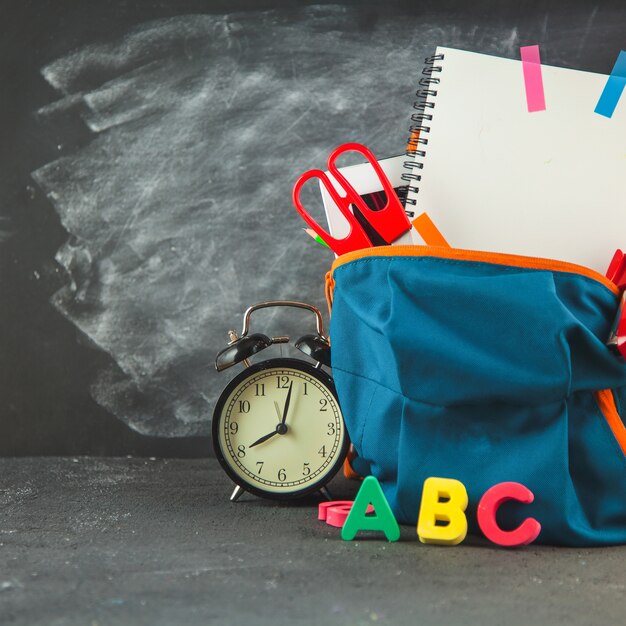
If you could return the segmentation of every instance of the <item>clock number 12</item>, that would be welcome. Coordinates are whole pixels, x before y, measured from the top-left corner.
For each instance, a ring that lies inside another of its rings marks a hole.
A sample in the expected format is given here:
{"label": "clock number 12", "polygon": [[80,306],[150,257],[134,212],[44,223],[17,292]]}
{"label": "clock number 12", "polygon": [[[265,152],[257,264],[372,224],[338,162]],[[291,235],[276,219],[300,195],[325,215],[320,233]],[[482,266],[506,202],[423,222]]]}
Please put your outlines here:
{"label": "clock number 12", "polygon": [[288,389],[289,387],[289,377],[285,375],[281,375],[283,376],[277,376],[277,389]]}

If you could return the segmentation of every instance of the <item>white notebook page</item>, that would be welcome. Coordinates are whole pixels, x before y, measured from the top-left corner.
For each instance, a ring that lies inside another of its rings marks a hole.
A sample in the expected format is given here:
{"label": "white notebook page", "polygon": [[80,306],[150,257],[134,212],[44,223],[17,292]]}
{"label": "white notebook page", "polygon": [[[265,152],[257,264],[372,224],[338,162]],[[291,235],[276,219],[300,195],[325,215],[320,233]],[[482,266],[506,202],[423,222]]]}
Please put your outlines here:
{"label": "white notebook page", "polygon": [[421,135],[428,140],[425,157],[416,157],[423,165],[418,192],[409,194],[416,202],[417,214],[426,211],[453,247],[494,251],[551,258],[582,264],[604,273],[616,248],[626,248],[626,93],[610,119],[593,112],[608,76],[542,65],[546,110],[528,113],[521,61],[512,60],[441,47],[436,50],[445,57],[434,65],[441,65],[440,84],[432,87],[438,94],[429,98],[434,104],[429,132]]}

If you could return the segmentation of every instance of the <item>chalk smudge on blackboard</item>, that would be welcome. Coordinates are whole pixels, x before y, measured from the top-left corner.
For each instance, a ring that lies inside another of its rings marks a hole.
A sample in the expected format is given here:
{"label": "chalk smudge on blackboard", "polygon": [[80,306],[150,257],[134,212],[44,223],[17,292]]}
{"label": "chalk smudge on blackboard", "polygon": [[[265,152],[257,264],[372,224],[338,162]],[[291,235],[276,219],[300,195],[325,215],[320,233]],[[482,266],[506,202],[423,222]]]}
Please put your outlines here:
{"label": "chalk smudge on blackboard", "polygon": [[8,216],[4,216],[0,215],[0,244],[10,239],[14,235],[14,231],[11,221]]}
{"label": "chalk smudge on blackboard", "polygon": [[[414,15],[401,22],[381,19],[361,30],[356,8],[325,6],[294,10],[288,13],[260,12],[232,15],[190,15],[143,24],[119,40],[91,45],[60,58],[42,69],[43,76],[64,96],[39,112],[51,124],[62,112],[78,111],[94,137],[73,152],[32,173],[48,196],[70,236],[56,257],[69,274],[68,285],[53,296],[54,305],[96,346],[110,355],[111,366],[99,372],[91,388],[95,400],[140,433],[163,436],[208,435],[213,402],[228,378],[211,371],[214,356],[225,344],[228,327],[239,328],[242,312],[249,304],[266,299],[300,299],[324,307],[322,282],[332,258],[301,234],[301,223],[291,205],[290,192],[295,178],[306,169],[323,166],[327,152],[343,141],[362,141],[382,157],[403,152],[412,100],[422,60],[440,44],[500,53],[514,44],[511,25],[473,29],[470,39],[459,27],[424,23]],[[311,320],[282,313],[266,320],[279,333],[309,333]]]}

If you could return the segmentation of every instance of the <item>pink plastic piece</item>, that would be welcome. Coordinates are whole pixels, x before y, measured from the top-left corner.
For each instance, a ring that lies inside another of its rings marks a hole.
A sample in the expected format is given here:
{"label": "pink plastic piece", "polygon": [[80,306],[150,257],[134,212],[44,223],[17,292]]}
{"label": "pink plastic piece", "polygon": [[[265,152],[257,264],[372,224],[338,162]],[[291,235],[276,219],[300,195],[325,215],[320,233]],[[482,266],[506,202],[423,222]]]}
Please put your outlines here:
{"label": "pink plastic piece", "polygon": [[349,514],[352,507],[352,503],[346,505],[340,505],[334,506],[329,508],[326,520],[326,523],[333,527],[342,528]]}
{"label": "pink plastic piece", "polygon": [[[330,525],[334,527],[342,528],[353,505],[353,500],[340,500],[338,501],[333,501],[320,503],[318,507],[318,520],[325,520]],[[370,514],[374,512],[374,508],[371,504],[366,508],[366,513]]]}
{"label": "pink plastic piece", "polygon": [[323,502],[319,504],[318,509],[318,520],[327,520],[328,509],[332,507],[344,505],[352,506],[354,500],[339,500],[333,501]]}
{"label": "pink plastic piece", "polygon": [[492,487],[485,492],[478,505],[477,514],[478,523],[486,538],[499,546],[511,547],[530,544],[536,539],[542,529],[539,522],[533,518],[526,518],[516,529],[509,531],[501,530],[496,521],[496,513],[501,504],[512,499],[525,504],[533,502],[534,494],[525,486],[516,482],[503,482]]}

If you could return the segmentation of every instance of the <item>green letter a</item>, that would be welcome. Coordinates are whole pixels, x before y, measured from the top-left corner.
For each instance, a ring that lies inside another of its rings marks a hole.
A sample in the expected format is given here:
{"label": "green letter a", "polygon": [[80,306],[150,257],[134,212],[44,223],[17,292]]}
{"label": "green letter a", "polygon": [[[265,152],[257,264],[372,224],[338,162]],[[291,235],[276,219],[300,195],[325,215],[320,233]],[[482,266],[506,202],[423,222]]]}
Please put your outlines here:
{"label": "green letter a", "polygon": [[[348,541],[353,540],[359,530],[378,531],[383,531],[389,542],[396,541],[400,538],[400,529],[377,479],[373,476],[369,476],[364,479],[355,499],[349,514],[342,528],[341,535],[342,539]],[[370,503],[374,509],[374,514],[368,516],[366,512]]]}

